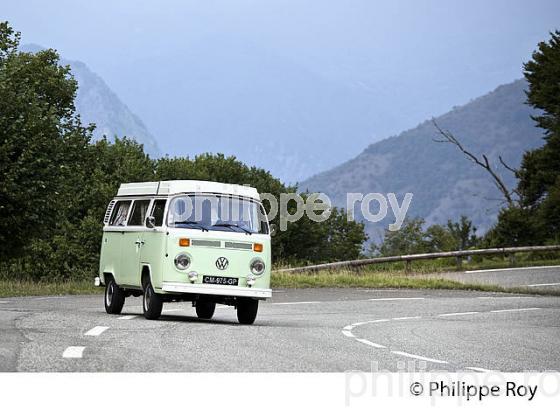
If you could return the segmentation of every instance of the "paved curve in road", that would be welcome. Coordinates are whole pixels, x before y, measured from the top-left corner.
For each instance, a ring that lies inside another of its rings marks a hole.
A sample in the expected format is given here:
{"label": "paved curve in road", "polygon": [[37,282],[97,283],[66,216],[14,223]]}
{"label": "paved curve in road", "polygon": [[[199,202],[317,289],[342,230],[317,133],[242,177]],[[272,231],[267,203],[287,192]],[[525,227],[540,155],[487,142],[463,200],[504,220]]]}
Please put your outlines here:
{"label": "paved curve in road", "polygon": [[560,266],[549,266],[546,267],[511,268],[483,270],[460,272],[452,272],[430,275],[436,277],[441,277],[466,283],[496,284],[505,287],[525,287],[542,290],[552,290],[556,291],[560,290]]}
{"label": "paved curve in road", "polygon": [[141,299],[128,298],[121,316],[104,313],[102,296],[29,297],[0,299],[0,371],[338,371],[357,370],[420,371],[424,370],[463,371],[535,371],[560,370],[560,297],[531,296],[440,290],[301,289],[275,291],[272,300],[261,304],[256,324],[249,326],[238,325],[233,307],[218,308],[212,321],[199,320],[189,303],[166,303],[162,319],[148,322],[141,315]]}

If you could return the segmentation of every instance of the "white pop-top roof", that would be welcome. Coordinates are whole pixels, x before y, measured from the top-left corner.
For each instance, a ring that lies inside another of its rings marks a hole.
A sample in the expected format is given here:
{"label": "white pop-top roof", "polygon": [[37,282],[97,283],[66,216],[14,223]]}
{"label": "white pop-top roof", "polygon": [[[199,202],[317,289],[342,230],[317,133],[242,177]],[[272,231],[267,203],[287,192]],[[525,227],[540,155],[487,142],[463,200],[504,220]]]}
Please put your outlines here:
{"label": "white pop-top roof", "polygon": [[259,194],[255,188],[248,186],[207,181],[189,180],[175,180],[171,181],[163,181],[135,183],[125,183],[121,185],[116,196],[132,196],[171,195],[183,193],[216,193],[242,196],[260,200]]}

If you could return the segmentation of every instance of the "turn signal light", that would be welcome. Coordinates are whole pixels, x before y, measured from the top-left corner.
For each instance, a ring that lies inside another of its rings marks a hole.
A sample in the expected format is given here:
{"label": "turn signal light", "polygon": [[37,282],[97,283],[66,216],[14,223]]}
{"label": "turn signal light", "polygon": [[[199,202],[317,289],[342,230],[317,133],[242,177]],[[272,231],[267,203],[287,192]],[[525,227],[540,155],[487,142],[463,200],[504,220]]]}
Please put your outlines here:
{"label": "turn signal light", "polygon": [[256,252],[262,252],[263,250],[263,244],[259,243],[254,243],[253,246],[253,250]]}
{"label": "turn signal light", "polygon": [[184,247],[186,247],[190,246],[190,239],[186,238],[180,238],[179,241],[179,246]]}

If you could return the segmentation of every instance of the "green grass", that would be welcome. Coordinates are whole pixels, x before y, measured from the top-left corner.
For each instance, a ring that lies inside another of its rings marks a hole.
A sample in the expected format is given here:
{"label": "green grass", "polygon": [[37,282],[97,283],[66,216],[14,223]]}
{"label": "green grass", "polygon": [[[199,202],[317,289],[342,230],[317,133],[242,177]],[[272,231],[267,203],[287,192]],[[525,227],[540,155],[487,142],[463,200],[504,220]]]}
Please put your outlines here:
{"label": "green grass", "polygon": [[[434,278],[432,274],[457,271],[457,267],[454,258],[443,258],[434,260],[422,260],[412,262],[410,266],[411,273],[405,273],[405,262],[396,262],[370,265],[354,269],[327,270],[316,272],[284,273],[272,272],[272,287],[289,288],[321,287],[392,288],[435,289],[447,289],[515,293],[550,295],[560,296],[560,291],[545,289],[538,289],[522,287],[508,288],[490,284],[464,283],[442,278]],[[463,260],[462,270],[472,270],[506,268],[511,267],[509,259],[499,256],[493,257],[474,257],[469,261]],[[515,267],[543,266],[560,265],[560,258],[555,254],[544,254],[540,257],[529,253],[518,253],[516,257]]]}
{"label": "green grass", "polygon": [[272,273],[272,288],[351,288],[398,288],[421,289],[442,289],[513,293],[534,294],[560,296],[560,291],[548,290],[540,290],[532,288],[517,287],[513,288],[505,288],[497,285],[485,284],[468,284],[441,278],[423,277],[419,275],[407,275],[401,272],[389,273],[375,273],[364,271],[360,272],[339,270],[335,272],[331,271],[321,271],[314,273]]}
{"label": "green grass", "polygon": [[[535,254],[523,253],[519,253],[516,257],[516,263],[512,266],[507,258],[501,256],[487,257],[473,257],[470,262],[465,259],[463,261],[461,270],[499,269],[500,268],[520,267],[543,266],[560,265],[560,257],[555,257],[558,253],[554,255],[541,254],[541,258],[535,257]],[[454,258],[439,258],[441,259],[412,261],[410,265],[411,272],[417,274],[422,274],[448,272],[457,271],[457,266]],[[371,265],[360,267],[358,273],[405,273],[405,262],[391,262]],[[293,267],[288,265],[277,265],[272,269],[279,269]]]}
{"label": "green grass", "polygon": [[72,295],[93,294],[102,293],[104,289],[95,287],[92,280],[67,281],[59,282],[48,282],[42,281],[38,282],[28,281],[4,280],[0,280],[0,297],[29,296],[62,295]]}
{"label": "green grass", "polygon": [[[547,266],[560,265],[560,258],[544,259],[533,259],[525,254],[518,254],[516,258],[516,263],[512,266],[507,258],[499,257],[472,258],[470,262],[464,260],[462,264],[461,270],[470,270],[493,269],[539,266]],[[458,270],[454,258],[448,258],[446,259],[430,260],[416,261],[411,263],[411,271],[417,273],[436,273],[454,271]],[[405,266],[404,263],[393,263],[392,266],[386,266],[380,269],[395,271],[404,271]],[[376,265],[372,265],[369,270],[379,271]]]}
{"label": "green grass", "polygon": [[[400,262],[371,265],[355,270],[321,271],[314,273],[279,273],[273,272],[271,284],[272,288],[294,288],[325,287],[388,288],[437,289],[447,289],[551,295],[560,296],[560,292],[551,290],[539,290],[531,288],[504,288],[496,285],[478,284],[465,284],[447,279],[422,276],[425,274],[454,271],[456,267],[453,259],[440,259],[413,262],[411,266],[412,274],[405,274],[405,264]],[[92,280],[57,281],[40,281],[36,282],[29,280],[22,281],[5,279],[0,279],[0,297],[27,296],[95,294],[103,292],[103,288],[94,288]],[[501,257],[472,259],[469,263],[463,263],[463,270],[503,268],[509,267],[509,261]],[[528,254],[518,254],[516,266],[533,266],[560,265],[560,258],[537,259]]]}

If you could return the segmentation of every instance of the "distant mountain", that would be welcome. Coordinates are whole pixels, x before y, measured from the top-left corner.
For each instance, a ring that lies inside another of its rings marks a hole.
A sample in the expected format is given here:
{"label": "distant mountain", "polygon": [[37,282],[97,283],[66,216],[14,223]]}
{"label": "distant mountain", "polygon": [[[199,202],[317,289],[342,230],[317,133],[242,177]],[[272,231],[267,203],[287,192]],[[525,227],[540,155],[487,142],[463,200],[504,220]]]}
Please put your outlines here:
{"label": "distant mountain", "polygon": [[[491,227],[501,206],[501,196],[487,172],[471,162],[451,144],[438,143],[433,140],[438,135],[431,121],[426,121],[415,128],[370,145],[360,155],[328,171],[315,175],[300,184],[300,189],[329,194],[335,205],[345,206],[347,192],[362,192],[396,193],[400,201],[406,192],[414,193],[408,216],[424,217],[429,224],[444,223],[449,219],[456,219],[463,214],[471,218],[482,233]],[[524,103],[527,84],[523,79],[501,86],[495,90],[435,119],[441,127],[450,131],[460,140],[463,145],[477,155],[486,154],[510,188],[516,185],[516,181],[512,173],[499,164],[499,155],[513,168],[519,165],[524,151],[538,147],[542,144],[542,132],[530,117],[535,112]],[[383,230],[392,220],[388,217],[384,224],[367,224],[367,229],[375,242],[381,239]]]}
{"label": "distant mountain", "polygon": [[[71,65],[71,71],[78,83],[78,90],[75,103],[77,111],[80,115],[83,124],[96,123],[94,138],[100,138],[105,134],[110,140],[116,136],[120,137],[127,136],[144,145],[144,150],[153,157],[161,156],[161,153],[156,141],[143,123],[120,99],[108,86],[100,76],[90,70],[86,64],[80,61],[66,60],[62,58],[61,65]],[[22,51],[36,52],[45,48],[32,44],[21,46]]]}
{"label": "distant mountain", "polygon": [[[411,78],[381,79],[372,74],[381,62],[375,57],[349,66],[335,62],[322,64],[310,63],[278,53],[250,39],[214,34],[189,42],[183,52],[163,57],[156,77],[148,59],[139,59],[132,75],[151,79],[134,91],[141,94],[134,102],[145,121],[158,131],[163,150],[172,155],[193,155],[209,151],[234,155],[245,163],[266,169],[284,182],[295,183],[336,165],[359,154],[365,145],[414,125],[431,113],[444,113],[449,107],[449,100],[474,95],[472,90],[457,90],[453,87],[447,92],[457,96],[442,102],[437,98],[448,85],[443,81],[434,80],[432,93],[424,92],[422,87],[414,87]],[[317,71],[317,66],[328,68],[328,72]],[[420,81],[433,81],[424,76]],[[362,72],[359,77],[354,71]]]}
{"label": "distant mountain", "polygon": [[[158,130],[166,139],[165,151],[173,155],[194,155],[205,152],[222,153],[235,156],[247,164],[264,168],[286,183],[294,183],[335,165],[342,159],[352,158],[371,138],[373,130],[384,132],[382,128],[376,125],[388,111],[371,102],[382,98],[382,94],[369,90],[365,86],[337,82],[314,73],[298,63],[270,52],[249,42],[240,45],[238,39],[217,39],[210,37],[190,46],[188,51],[174,56],[172,61],[161,66],[163,73],[142,86],[144,97],[135,104],[153,106],[144,108],[147,122],[159,125]],[[154,73],[144,71],[148,65],[140,63],[135,74],[150,77]],[[158,104],[154,96],[160,97],[165,89],[165,106],[172,105],[163,112],[164,103]],[[180,121],[161,121],[166,118],[180,118]]]}

